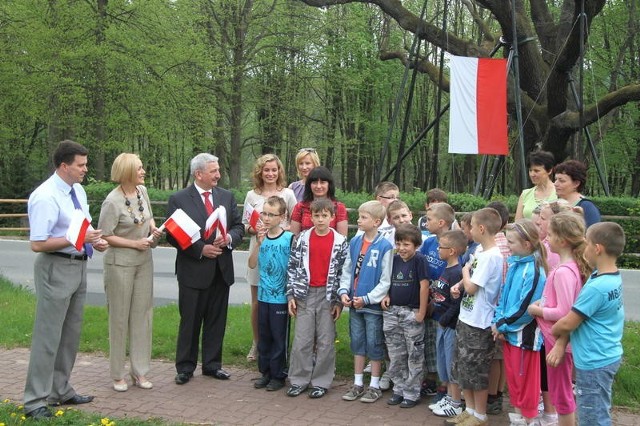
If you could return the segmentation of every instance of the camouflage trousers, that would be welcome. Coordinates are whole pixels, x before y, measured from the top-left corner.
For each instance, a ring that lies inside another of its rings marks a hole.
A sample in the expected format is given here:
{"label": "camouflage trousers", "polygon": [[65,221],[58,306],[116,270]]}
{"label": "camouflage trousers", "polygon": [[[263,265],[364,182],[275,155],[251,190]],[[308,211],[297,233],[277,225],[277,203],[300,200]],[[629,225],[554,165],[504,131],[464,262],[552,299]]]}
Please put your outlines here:
{"label": "camouflage trousers", "polygon": [[405,306],[390,306],[388,310],[383,312],[383,329],[390,362],[388,370],[389,375],[394,384],[393,393],[401,395],[406,399],[417,401],[420,397],[420,392],[424,359],[424,322],[415,322],[415,315],[418,309],[411,309]]}

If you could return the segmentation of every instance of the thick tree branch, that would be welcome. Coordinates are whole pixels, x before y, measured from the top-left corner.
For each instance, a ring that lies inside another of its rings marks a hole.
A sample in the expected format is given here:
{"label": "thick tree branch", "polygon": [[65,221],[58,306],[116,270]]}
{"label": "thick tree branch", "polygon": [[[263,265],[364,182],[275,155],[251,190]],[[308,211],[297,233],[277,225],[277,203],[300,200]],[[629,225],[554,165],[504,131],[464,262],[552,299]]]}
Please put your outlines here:
{"label": "thick tree branch", "polygon": [[[604,96],[596,103],[586,107],[584,111],[584,120],[586,125],[593,124],[615,108],[633,101],[640,101],[640,83],[623,87],[613,92],[609,93]],[[575,131],[581,128],[580,121],[580,114],[576,111],[567,111],[555,117],[552,121],[553,124],[563,128]]]}
{"label": "thick tree branch", "polygon": [[311,6],[320,7],[343,4],[358,3],[362,3],[375,4],[385,13],[393,18],[402,28],[415,34],[420,27],[419,37],[424,40],[455,55],[477,57],[484,57],[488,56],[489,51],[479,47],[472,41],[462,39],[450,33],[444,32],[440,27],[424,21],[420,22],[420,18],[404,7],[401,0],[301,0],[306,4]]}

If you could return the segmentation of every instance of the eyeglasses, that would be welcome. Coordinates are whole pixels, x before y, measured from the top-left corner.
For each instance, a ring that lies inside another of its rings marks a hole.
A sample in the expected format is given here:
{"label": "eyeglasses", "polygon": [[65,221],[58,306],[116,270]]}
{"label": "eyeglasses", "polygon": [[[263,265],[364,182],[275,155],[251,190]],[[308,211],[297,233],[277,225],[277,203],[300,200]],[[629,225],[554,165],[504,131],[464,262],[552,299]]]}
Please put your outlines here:
{"label": "eyeglasses", "polygon": [[388,196],[378,195],[378,197],[389,200],[400,200],[400,197],[398,196]]}
{"label": "eyeglasses", "polygon": [[439,249],[445,250],[449,250],[453,248],[451,247],[449,247],[439,246]]}
{"label": "eyeglasses", "polygon": [[301,148],[298,152],[299,154],[304,152],[311,153],[315,153],[317,152],[316,149],[312,148]]}
{"label": "eyeglasses", "polygon": [[263,212],[265,211],[261,212],[260,211],[260,216],[271,218],[282,216],[282,214],[275,214],[268,212]]}

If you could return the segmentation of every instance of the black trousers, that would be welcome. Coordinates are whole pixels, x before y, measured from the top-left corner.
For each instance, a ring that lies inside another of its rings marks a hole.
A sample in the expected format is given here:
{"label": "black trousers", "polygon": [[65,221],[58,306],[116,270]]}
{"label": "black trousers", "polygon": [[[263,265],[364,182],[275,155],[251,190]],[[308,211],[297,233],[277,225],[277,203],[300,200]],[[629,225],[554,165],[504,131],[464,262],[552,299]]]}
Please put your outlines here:
{"label": "black trousers", "polygon": [[214,279],[212,285],[205,289],[196,289],[179,285],[179,303],[180,321],[176,354],[176,369],[178,373],[193,373],[197,365],[200,335],[202,331],[202,371],[207,372],[222,368],[222,350],[227,318],[229,291],[229,286],[215,274],[218,279]]}
{"label": "black trousers", "polygon": [[263,375],[271,378],[283,380],[286,378],[287,332],[289,316],[288,315],[287,304],[274,304],[258,301],[258,328],[259,332],[258,349],[258,364],[259,370]]}

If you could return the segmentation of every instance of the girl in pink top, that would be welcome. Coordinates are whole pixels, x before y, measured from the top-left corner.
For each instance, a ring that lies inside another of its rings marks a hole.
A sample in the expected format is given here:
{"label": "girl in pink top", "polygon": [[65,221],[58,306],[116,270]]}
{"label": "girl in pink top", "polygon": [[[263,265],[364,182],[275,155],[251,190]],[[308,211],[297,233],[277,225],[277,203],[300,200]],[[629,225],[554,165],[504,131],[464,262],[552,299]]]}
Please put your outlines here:
{"label": "girl in pink top", "polygon": [[[559,256],[559,266],[549,274],[543,292],[542,298],[529,306],[528,312],[537,319],[539,327],[543,333],[545,349],[548,354],[555,344],[555,339],[551,332],[551,328],[555,322],[568,313],[577,297],[584,282],[591,272],[589,267],[583,257],[585,242],[584,238],[585,228],[584,219],[575,213],[569,212],[557,213],[551,217],[547,231],[547,237],[551,251]],[[567,353],[562,363],[556,367],[547,366],[547,377],[550,396],[558,414],[558,423],[560,425],[575,425],[575,401],[572,390],[572,379],[573,359],[571,353],[570,346],[567,346]]]}

